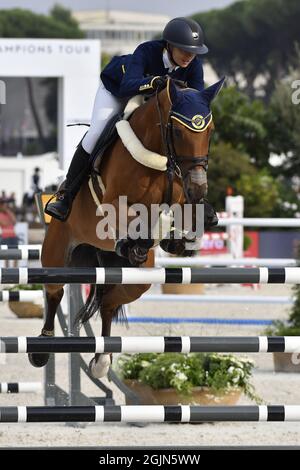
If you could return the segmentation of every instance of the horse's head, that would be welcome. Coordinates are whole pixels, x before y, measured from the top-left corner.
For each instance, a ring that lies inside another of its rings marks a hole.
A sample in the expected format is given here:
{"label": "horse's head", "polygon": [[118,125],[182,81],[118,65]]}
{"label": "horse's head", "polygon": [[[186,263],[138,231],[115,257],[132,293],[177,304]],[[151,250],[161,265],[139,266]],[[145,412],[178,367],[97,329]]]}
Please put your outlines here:
{"label": "horse's head", "polygon": [[210,137],[213,126],[212,116],[210,105],[220,90],[225,80],[225,77],[218,82],[200,92],[194,89],[180,87],[171,79],[168,80],[166,89],[159,96],[164,113],[161,114],[161,126],[164,130],[163,134],[169,165],[174,166],[177,174],[182,178],[184,191],[187,202],[192,203],[197,203],[206,196],[208,187],[207,180],[207,175],[208,157]]}

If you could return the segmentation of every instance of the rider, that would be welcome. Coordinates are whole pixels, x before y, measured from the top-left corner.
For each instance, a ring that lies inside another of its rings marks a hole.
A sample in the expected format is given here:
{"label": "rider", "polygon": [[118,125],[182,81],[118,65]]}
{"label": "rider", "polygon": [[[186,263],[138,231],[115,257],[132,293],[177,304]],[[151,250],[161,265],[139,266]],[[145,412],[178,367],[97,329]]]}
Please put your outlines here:
{"label": "rider", "polygon": [[140,44],[133,54],[122,56],[115,56],[103,70],[101,74],[101,82],[95,99],[90,128],[78,146],[68,171],[63,189],[58,196],[56,202],[50,203],[44,212],[62,221],[66,220],[70,212],[73,201],[81,185],[89,170],[90,156],[108,120],[114,115],[123,111],[130,97],[137,95],[152,92],[165,83],[165,75],[186,82],[188,86],[201,91],[204,87],[202,62],[199,56],[207,53],[208,49],[204,43],[204,37],[202,29],[198,23],[191,19],[179,17],[168,22],[163,31],[163,39],[150,41]]}

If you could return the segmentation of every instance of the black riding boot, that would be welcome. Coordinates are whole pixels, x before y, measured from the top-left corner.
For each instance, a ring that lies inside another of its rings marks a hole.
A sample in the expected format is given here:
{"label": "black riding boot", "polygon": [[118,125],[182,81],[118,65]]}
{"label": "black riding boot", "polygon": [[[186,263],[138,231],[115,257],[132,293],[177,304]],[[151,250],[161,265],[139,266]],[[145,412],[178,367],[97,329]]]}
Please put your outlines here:
{"label": "black riding boot", "polygon": [[65,221],[68,217],[71,211],[73,201],[81,186],[84,179],[87,175],[89,170],[89,165],[90,155],[85,151],[80,143],[77,148],[70,165],[62,190],[58,194],[56,201],[48,204],[45,208],[45,213],[61,221]]}

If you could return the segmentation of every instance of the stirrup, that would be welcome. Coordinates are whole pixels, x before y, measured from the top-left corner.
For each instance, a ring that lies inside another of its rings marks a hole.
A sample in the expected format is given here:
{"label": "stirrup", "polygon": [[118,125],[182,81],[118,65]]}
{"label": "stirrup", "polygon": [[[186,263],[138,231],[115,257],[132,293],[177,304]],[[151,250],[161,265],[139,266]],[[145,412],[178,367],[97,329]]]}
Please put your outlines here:
{"label": "stirrup", "polygon": [[64,198],[64,197],[68,191],[69,190],[67,190],[63,188],[59,190],[52,195],[45,205],[45,213],[47,209],[49,204],[53,201],[54,198],[56,198],[56,200],[63,200]]}
{"label": "stirrup", "polygon": [[45,211],[46,211],[48,206],[52,201],[55,198],[59,198],[60,196],[61,191],[60,190],[56,192],[50,197],[50,198],[45,205]]}
{"label": "stirrup", "polygon": [[[65,222],[69,216],[72,208],[72,198],[71,193],[70,191],[66,189],[67,190],[62,189],[54,194],[45,205],[44,212],[48,215],[62,222]],[[65,199],[65,203],[68,209],[67,212],[63,216],[60,212],[53,208],[52,210],[51,205],[64,201]],[[52,201],[56,196],[56,201],[52,203]],[[50,208],[48,205],[50,204]]]}

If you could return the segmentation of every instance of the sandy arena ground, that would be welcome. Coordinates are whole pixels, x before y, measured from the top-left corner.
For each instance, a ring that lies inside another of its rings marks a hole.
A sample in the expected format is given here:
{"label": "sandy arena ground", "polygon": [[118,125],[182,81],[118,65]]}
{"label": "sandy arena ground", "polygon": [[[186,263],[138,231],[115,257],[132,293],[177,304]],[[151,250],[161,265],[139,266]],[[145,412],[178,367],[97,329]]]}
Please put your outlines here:
{"label": "sandy arena ground", "polygon": [[[300,445],[300,423],[278,423],[219,423],[192,425],[188,424],[154,424],[139,428],[120,423],[90,424],[76,428],[63,424],[8,424],[0,423],[0,447],[21,446],[164,446],[245,445]],[[171,316],[268,319],[286,318],[289,306],[268,304],[224,304],[221,309],[221,304],[148,303],[136,303],[130,309],[129,314],[133,316]],[[257,393],[269,404],[300,404],[300,374],[274,374],[271,354],[252,354],[256,364],[253,380]],[[163,324],[131,324],[128,332],[124,326],[114,325],[113,335],[238,335],[242,336],[263,334],[264,326],[253,326],[186,324],[173,325]],[[26,381],[42,381],[44,371],[31,367],[26,356],[9,354],[4,364],[0,363],[0,382]],[[35,319],[18,319],[10,310],[6,303],[0,303],[1,324],[0,336],[38,335],[43,321]],[[205,294],[258,295],[290,295],[290,286],[278,285],[261,286],[258,290],[234,285],[218,286],[206,285]],[[43,394],[27,394],[0,395],[0,406],[20,405],[43,406]],[[67,355],[58,354],[56,371],[58,384],[64,388],[67,382]],[[82,375],[83,391],[88,395],[93,396],[97,395],[97,389]],[[124,404],[124,396],[116,389],[115,398],[117,404]],[[100,335],[100,320],[92,323],[95,333]],[[242,397],[239,404],[252,404],[247,398]],[[56,334],[61,335],[59,327]],[[154,291],[159,292],[157,286]],[[87,355],[88,360],[92,355]]]}

